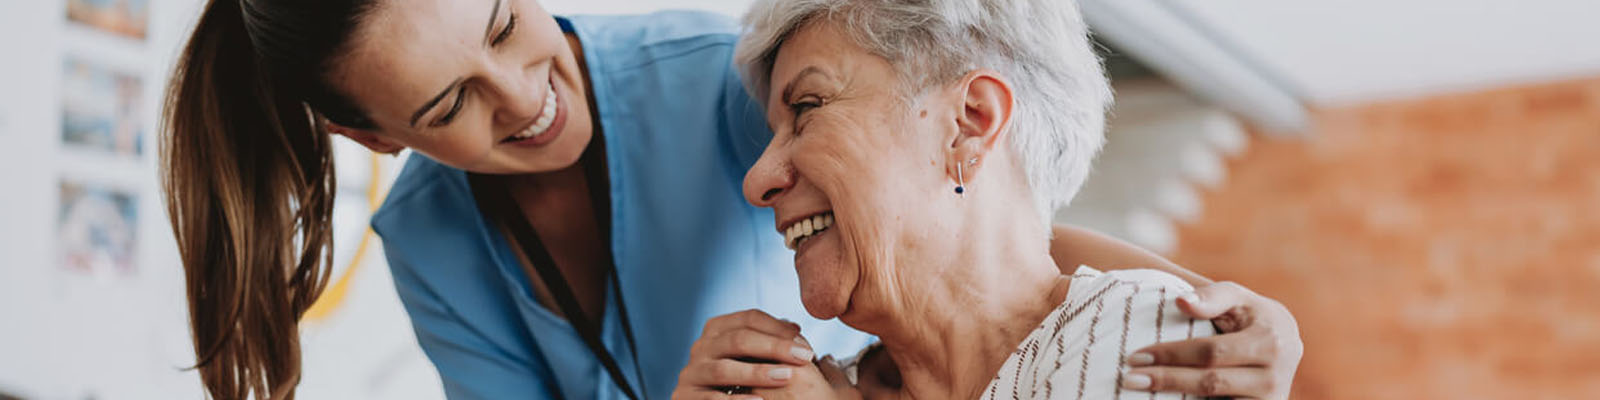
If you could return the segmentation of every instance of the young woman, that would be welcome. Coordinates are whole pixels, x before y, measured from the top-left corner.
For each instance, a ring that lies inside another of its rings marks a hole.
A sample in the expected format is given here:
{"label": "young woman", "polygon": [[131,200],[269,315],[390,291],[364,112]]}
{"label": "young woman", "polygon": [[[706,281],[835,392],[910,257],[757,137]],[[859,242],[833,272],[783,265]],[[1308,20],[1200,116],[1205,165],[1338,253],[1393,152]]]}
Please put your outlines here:
{"label": "young woman", "polygon": [[[740,180],[770,138],[760,106],[748,98],[730,61],[738,26],[722,16],[678,12],[629,17],[553,18],[535,0],[210,0],[183,52],[169,91],[162,140],[163,172],[168,209],[186,273],[197,366],[212,397],[291,399],[300,373],[296,322],[327,282],[334,177],[328,144],[335,133],[380,152],[416,151],[371,223],[383,238],[396,286],[422,346],[438,369],[451,398],[666,398],[703,324],[713,316],[751,307],[797,321],[811,343],[782,347],[790,354],[839,353],[864,346],[866,336],[837,323],[810,319],[800,305],[791,254],[771,232],[773,216],[743,202]],[[1298,340],[1291,317],[1273,302],[1234,286],[1214,285],[1217,302],[1194,313],[1209,320],[1230,309],[1259,310],[1252,327],[1220,338],[1246,344]],[[1165,261],[1081,230],[1058,228],[1053,246],[1062,265],[1152,265]],[[1201,353],[1213,343],[1179,342],[1154,349],[1158,364],[1187,365]],[[1258,352],[1243,360],[1264,371],[1292,373],[1299,353]],[[727,373],[746,371],[747,364],[729,364]],[[713,343],[713,349],[749,343]]]}

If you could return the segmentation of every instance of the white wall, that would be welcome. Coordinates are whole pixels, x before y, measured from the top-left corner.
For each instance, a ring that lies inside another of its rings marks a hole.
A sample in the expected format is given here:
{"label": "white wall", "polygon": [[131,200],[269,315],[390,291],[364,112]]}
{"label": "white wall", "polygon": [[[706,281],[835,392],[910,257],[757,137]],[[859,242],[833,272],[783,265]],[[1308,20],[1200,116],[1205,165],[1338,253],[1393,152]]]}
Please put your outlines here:
{"label": "white wall", "polygon": [[1356,0],[1332,1],[1213,0],[1159,0],[1190,11],[1225,40],[1236,44],[1245,55],[1256,60],[1316,103],[1341,104],[1526,83],[1600,75],[1600,22],[1600,0]]}
{"label": "white wall", "polygon": [[[0,147],[0,225],[0,390],[42,398],[198,398],[195,375],[180,370],[192,362],[187,336],[181,276],[157,197],[152,143],[146,138],[144,158],[112,159],[65,151],[60,147],[62,54],[83,54],[85,59],[142,76],[146,126],[152,128],[160,83],[149,78],[168,67],[152,54],[164,53],[176,39],[179,1],[154,0],[147,41],[89,39],[97,33],[65,26],[65,0],[9,1],[0,6],[0,86],[0,139],[6,144]],[[63,177],[115,186],[138,194],[136,270],[130,277],[63,272],[55,259],[59,185]]]}

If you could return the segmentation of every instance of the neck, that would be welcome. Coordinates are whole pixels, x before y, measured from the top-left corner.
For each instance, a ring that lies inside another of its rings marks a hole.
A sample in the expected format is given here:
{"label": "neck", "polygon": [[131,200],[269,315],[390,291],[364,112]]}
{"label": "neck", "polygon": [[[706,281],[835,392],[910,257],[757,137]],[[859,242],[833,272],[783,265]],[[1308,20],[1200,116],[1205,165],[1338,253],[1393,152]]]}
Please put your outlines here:
{"label": "neck", "polygon": [[[984,234],[962,239],[966,245],[952,257],[940,257],[951,262],[931,269],[946,275],[930,291],[939,295],[909,300],[878,334],[901,372],[905,393],[917,399],[978,397],[1015,349],[1065,297],[1068,280],[1063,277],[1049,255],[1044,236],[1027,229],[1016,229],[1015,225],[1002,223],[973,223],[966,226]],[[981,217],[969,221],[987,221]]]}

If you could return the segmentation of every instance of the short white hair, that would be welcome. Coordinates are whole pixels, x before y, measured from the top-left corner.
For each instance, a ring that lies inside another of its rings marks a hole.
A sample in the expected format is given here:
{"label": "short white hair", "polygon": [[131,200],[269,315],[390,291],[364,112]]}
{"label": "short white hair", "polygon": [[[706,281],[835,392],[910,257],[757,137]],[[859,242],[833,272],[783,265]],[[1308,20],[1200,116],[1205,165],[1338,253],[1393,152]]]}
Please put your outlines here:
{"label": "short white hair", "polygon": [[1075,0],[759,0],[743,18],[747,29],[737,46],[735,56],[751,94],[765,104],[777,51],[791,35],[817,21],[833,24],[868,52],[886,59],[897,68],[908,95],[937,84],[948,83],[979,67],[996,70],[1011,81],[1016,104],[1011,126],[1011,144],[1025,173],[1038,211],[1048,226],[1056,209],[1069,203],[1086,179],[1093,159],[1104,143],[1105,113],[1113,95],[1099,58],[1095,53]]}

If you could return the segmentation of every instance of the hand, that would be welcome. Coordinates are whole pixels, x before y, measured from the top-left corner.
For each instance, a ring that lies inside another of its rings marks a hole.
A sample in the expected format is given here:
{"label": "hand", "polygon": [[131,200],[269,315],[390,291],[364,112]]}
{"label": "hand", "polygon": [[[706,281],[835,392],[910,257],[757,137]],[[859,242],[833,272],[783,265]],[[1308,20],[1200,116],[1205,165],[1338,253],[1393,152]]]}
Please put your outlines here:
{"label": "hand", "polygon": [[856,388],[851,385],[848,379],[831,356],[827,356],[808,367],[799,369],[796,375],[787,386],[779,388],[768,388],[755,390],[754,394],[764,400],[815,399],[862,400],[862,395]]}
{"label": "hand", "polygon": [[804,369],[816,370],[812,363],[813,351],[800,335],[800,327],[792,322],[782,321],[758,310],[746,310],[713,318],[706,323],[701,336],[691,347],[689,362],[680,373],[678,384],[672,395],[672,399],[759,399],[755,395],[739,393],[729,388],[774,388],[788,386]]}
{"label": "hand", "polygon": [[1129,355],[1128,365],[1135,367],[1124,376],[1124,386],[1131,389],[1180,392],[1204,396],[1236,396],[1240,398],[1276,400],[1288,398],[1292,381],[1303,352],[1303,346],[1295,319],[1284,305],[1231,282],[1222,282],[1202,287],[1178,300],[1180,309],[1193,318],[1211,320],[1222,334],[1216,336],[1152,345]]}

